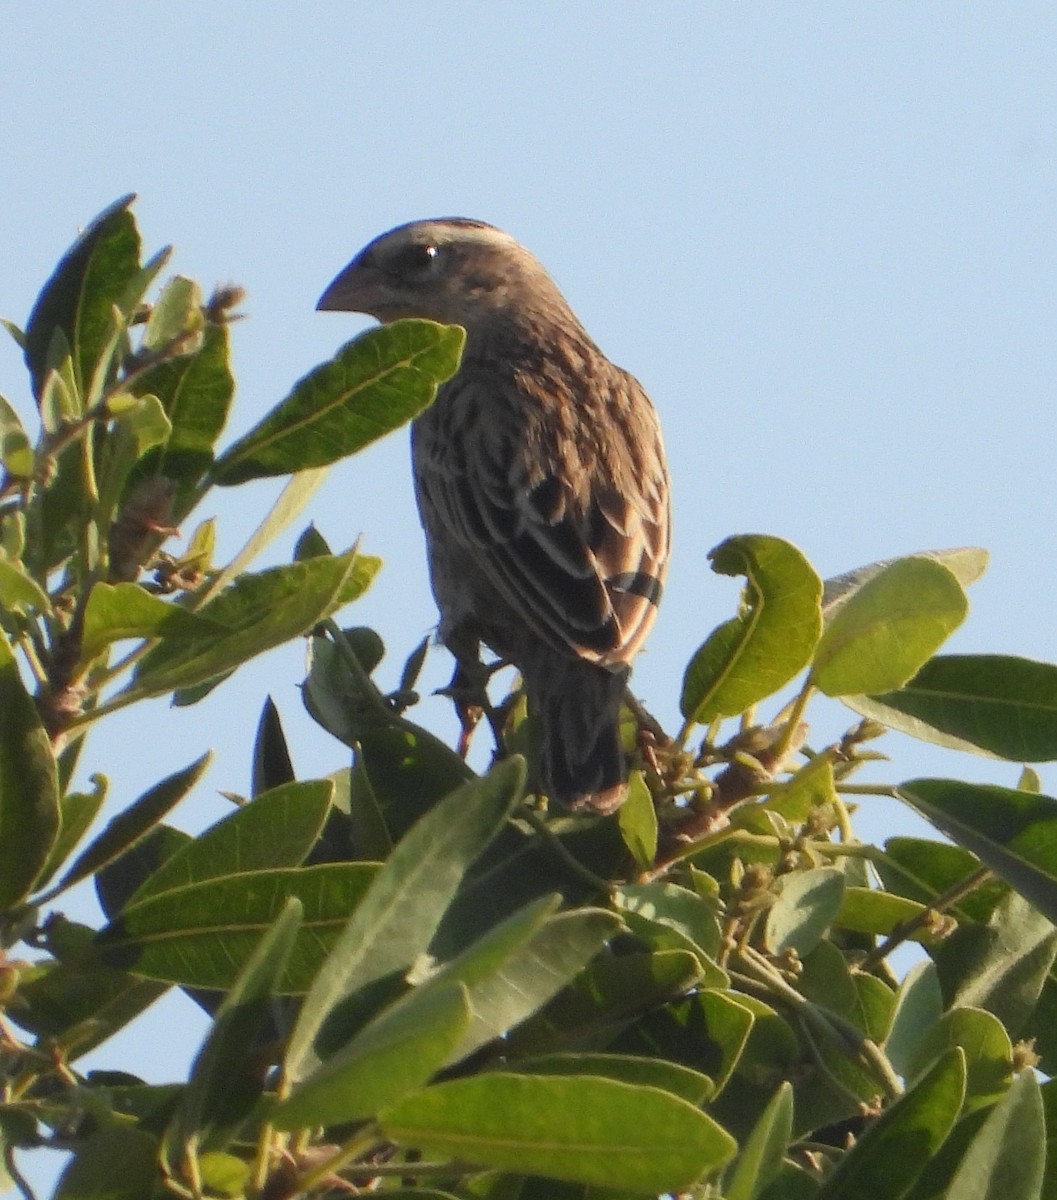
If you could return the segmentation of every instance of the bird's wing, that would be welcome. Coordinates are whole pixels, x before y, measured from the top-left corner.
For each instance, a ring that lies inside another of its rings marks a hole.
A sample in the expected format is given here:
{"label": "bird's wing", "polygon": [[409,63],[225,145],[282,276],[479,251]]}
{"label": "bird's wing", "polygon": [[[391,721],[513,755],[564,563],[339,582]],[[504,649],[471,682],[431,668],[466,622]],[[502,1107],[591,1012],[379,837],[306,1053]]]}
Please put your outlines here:
{"label": "bird's wing", "polygon": [[542,639],[560,651],[609,665],[630,662],[652,624],[663,583],[669,539],[667,481],[656,418],[643,394],[632,427],[617,419],[609,430],[610,451],[625,467],[621,481],[598,454],[591,463],[575,458],[541,477],[538,463],[558,456],[516,442],[519,431],[498,419],[494,397],[473,395],[481,390],[480,382],[466,380],[445,404],[451,419],[461,421],[458,438],[435,426],[416,456],[419,485],[446,535],[454,537],[506,601]]}

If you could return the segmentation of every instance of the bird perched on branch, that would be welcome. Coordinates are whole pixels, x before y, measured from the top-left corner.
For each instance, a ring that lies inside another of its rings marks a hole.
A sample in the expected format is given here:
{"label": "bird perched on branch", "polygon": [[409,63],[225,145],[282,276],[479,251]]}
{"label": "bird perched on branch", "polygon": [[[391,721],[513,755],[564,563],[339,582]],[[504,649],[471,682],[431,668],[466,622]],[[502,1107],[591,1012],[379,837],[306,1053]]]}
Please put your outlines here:
{"label": "bird perched on branch", "polygon": [[542,734],[537,777],[544,792],[565,806],[608,814],[620,804],[626,791],[626,770],[619,734],[619,715],[631,661],[652,627],[662,590],[669,548],[669,487],[658,417],[638,381],[604,357],[538,260],[508,234],[480,221],[453,218],[412,222],[384,234],[364,248],[327,288],[317,308],[367,313],[384,322],[420,317],[465,327],[467,338],[460,370],[412,426],[413,469],[443,641],[468,673],[478,666],[481,641],[519,669]]}

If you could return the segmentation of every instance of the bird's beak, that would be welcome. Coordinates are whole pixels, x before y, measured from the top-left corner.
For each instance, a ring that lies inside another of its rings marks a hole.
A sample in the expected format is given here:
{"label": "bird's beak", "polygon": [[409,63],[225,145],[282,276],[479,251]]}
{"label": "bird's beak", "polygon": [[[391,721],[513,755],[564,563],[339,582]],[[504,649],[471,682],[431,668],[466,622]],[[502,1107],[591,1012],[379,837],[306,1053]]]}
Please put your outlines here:
{"label": "bird's beak", "polygon": [[337,311],[366,313],[372,315],[375,302],[379,299],[379,282],[373,278],[374,273],[357,258],[341,271],[325,290],[316,305],[317,311]]}

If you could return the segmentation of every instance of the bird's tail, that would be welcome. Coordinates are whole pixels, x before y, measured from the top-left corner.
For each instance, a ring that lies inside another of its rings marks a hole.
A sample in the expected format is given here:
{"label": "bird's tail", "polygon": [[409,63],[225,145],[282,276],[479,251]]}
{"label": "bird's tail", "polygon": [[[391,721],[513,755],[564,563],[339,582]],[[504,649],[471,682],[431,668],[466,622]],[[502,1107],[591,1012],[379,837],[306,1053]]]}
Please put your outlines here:
{"label": "bird's tail", "polygon": [[580,660],[567,660],[548,655],[547,661],[525,672],[530,708],[535,710],[540,734],[538,772],[540,789],[553,800],[569,808],[609,814],[622,803],[627,791],[627,774],[619,727],[620,711],[628,674],[626,668],[614,671]]}

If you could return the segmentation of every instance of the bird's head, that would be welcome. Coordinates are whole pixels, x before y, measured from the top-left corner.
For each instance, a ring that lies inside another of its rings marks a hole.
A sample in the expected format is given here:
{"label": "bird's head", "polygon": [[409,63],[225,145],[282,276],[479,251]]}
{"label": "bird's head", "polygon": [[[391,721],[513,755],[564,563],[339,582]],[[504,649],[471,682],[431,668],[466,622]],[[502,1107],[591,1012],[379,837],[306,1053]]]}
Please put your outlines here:
{"label": "bird's head", "polygon": [[523,314],[542,307],[568,309],[559,291],[537,259],[508,234],[486,223],[460,217],[411,222],[385,233],[367,245],[331,283],[317,304],[318,310],[363,312],[384,322],[412,317],[462,325],[472,332],[513,313]]}

